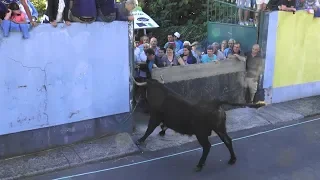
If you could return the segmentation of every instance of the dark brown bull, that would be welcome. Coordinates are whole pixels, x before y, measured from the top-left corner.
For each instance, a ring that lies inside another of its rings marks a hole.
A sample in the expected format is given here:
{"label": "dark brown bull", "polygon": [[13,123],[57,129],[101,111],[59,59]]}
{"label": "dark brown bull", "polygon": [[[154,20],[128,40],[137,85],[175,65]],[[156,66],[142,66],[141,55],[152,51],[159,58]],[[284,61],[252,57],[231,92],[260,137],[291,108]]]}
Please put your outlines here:
{"label": "dark brown bull", "polygon": [[197,103],[193,103],[186,100],[180,95],[168,88],[166,88],[164,84],[152,79],[148,79],[147,82],[139,83],[132,78],[135,83],[139,86],[143,86],[147,85],[147,99],[150,113],[150,117],[147,129],[143,137],[140,138],[137,142],[138,145],[144,142],[146,139],[154,130],[158,126],[162,123],[162,131],[158,134],[164,135],[167,127],[181,134],[190,136],[195,135],[203,150],[202,155],[196,167],[196,171],[201,171],[205,163],[211,147],[208,137],[214,131],[224,143],[230,152],[230,156],[229,164],[234,164],[236,161],[236,156],[233,149],[232,143],[232,139],[228,136],[226,128],[226,114],[221,105],[224,104],[253,107],[256,108],[263,106],[258,104],[240,104],[224,102],[218,100],[208,101],[201,101]]}

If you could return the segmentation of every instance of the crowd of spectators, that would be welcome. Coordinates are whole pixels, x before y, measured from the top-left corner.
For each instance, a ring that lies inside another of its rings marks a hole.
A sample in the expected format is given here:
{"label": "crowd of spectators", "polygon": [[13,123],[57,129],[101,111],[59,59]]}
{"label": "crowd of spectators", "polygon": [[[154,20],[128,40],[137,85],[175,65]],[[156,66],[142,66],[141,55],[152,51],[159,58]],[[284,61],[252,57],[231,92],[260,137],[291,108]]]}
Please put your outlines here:
{"label": "crowd of spectators", "polygon": [[[133,21],[134,19],[130,12],[135,8],[137,3],[136,0],[126,0],[122,2],[115,2],[115,0],[47,0],[46,10],[45,14],[42,18],[42,23],[49,23],[56,28],[58,23],[64,23],[68,26],[73,22],[90,23],[96,21],[111,22],[115,20],[122,21]],[[21,32],[25,39],[29,39],[29,31],[31,27],[37,27],[38,14],[37,10],[30,0],[0,0],[0,20],[2,29],[5,37],[9,36],[9,32],[16,31]]]}
{"label": "crowd of spectators", "polygon": [[136,72],[135,77],[137,81],[142,82],[151,77],[153,68],[159,68],[177,66],[182,66],[195,64],[218,63],[222,61],[232,60],[232,59],[246,62],[247,68],[246,86],[250,92],[250,101],[252,102],[257,91],[258,81],[263,70],[263,59],[260,54],[260,48],[258,44],[253,45],[251,52],[242,52],[240,43],[235,41],[234,39],[224,40],[221,43],[215,42],[206,47],[202,52],[198,42],[191,43],[188,41],[182,41],[180,33],[176,32],[168,35],[168,41],[162,47],[158,46],[158,42],[156,37],[141,36],[140,41],[136,41],[135,45],[134,54]]}

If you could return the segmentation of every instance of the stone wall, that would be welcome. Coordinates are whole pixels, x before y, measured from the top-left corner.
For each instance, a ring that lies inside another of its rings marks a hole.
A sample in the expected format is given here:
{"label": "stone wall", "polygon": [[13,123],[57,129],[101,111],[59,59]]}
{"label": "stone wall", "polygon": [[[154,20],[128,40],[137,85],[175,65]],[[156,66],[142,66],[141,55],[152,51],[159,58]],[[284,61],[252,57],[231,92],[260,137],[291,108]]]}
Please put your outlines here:
{"label": "stone wall", "polygon": [[245,63],[235,60],[224,60],[217,64],[215,63],[199,64],[184,66],[168,67],[164,68],[154,69],[152,75],[153,78],[161,81],[161,74],[163,78],[167,87],[184,96],[188,99],[195,101],[202,99],[214,99],[227,100],[230,102],[234,102],[241,103],[245,102],[245,89],[243,85],[245,76]]}

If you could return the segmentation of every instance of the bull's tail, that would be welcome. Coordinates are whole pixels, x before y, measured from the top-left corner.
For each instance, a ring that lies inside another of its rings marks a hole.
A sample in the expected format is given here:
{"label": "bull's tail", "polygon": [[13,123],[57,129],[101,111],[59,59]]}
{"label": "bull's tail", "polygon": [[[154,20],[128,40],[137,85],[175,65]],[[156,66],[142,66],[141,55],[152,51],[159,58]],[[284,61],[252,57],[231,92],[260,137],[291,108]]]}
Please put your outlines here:
{"label": "bull's tail", "polygon": [[262,107],[266,105],[264,102],[259,102],[255,104],[251,103],[233,103],[226,101],[220,101],[220,103],[218,104],[222,105],[227,104],[225,105],[238,106],[253,108],[258,108]]}

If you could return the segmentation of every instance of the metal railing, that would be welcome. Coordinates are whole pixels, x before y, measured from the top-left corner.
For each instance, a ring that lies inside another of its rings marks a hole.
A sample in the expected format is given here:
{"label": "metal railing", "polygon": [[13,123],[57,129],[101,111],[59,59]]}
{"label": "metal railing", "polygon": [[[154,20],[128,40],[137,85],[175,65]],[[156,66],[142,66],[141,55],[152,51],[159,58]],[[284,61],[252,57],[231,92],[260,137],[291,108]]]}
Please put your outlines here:
{"label": "metal railing", "polygon": [[[249,18],[251,13],[251,18],[253,21],[256,11],[256,10],[249,8],[241,8],[236,6],[235,1],[231,1],[211,0],[207,0],[207,21],[220,23],[237,24],[239,23],[239,18],[238,13],[239,9],[241,9],[245,11],[249,11]],[[250,25],[254,25],[253,22],[250,22]]]}

